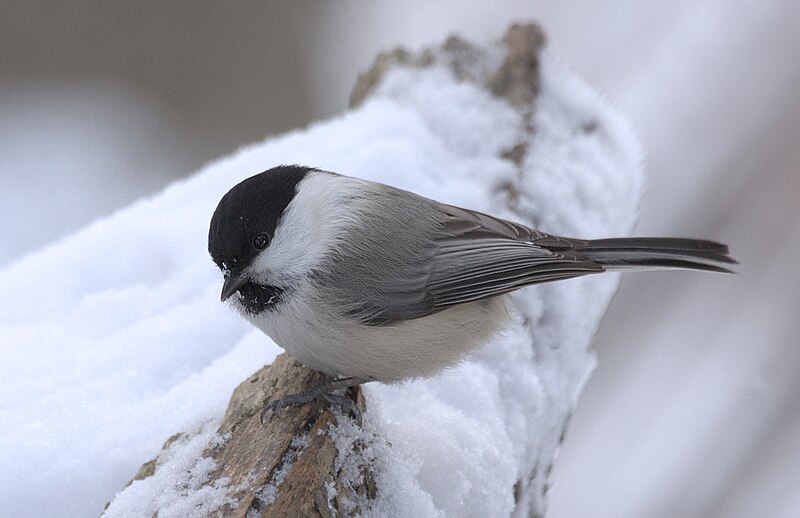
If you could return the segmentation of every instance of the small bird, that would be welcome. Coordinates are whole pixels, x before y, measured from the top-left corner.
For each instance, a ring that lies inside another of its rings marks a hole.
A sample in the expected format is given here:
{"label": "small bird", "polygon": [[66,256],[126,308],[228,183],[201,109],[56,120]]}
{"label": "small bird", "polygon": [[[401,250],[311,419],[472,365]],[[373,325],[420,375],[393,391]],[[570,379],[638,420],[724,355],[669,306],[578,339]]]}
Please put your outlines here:
{"label": "small bird", "polygon": [[432,376],[456,364],[506,326],[510,318],[506,305],[509,293],[527,286],[610,271],[676,268],[730,273],[726,265],[736,264],[725,245],[706,240],[675,238],[620,238],[588,240],[559,237],[514,222],[432,200],[398,188],[299,165],[281,165],[241,181],[222,197],[210,222],[208,251],[224,277],[221,297],[300,362],[329,376],[328,380],[310,390],[269,403],[270,410],[304,403],[333,391],[371,381],[392,382]]}

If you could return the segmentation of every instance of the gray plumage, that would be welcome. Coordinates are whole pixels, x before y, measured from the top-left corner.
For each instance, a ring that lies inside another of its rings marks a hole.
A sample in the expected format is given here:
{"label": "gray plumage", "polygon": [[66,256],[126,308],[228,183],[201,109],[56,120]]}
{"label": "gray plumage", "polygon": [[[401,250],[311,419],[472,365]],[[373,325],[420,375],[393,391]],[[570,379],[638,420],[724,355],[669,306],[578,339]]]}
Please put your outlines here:
{"label": "gray plumage", "polygon": [[320,288],[331,287],[337,300],[365,325],[385,325],[429,315],[454,305],[504,294],[528,285],[570,278],[612,270],[666,268],[682,268],[728,272],[721,264],[732,263],[724,245],[702,240],[671,238],[625,238],[588,241],[549,235],[517,223],[434,201],[411,193],[379,184],[368,184],[363,187],[368,191],[355,223],[348,227],[348,245],[337,247],[319,271],[324,272]]}
{"label": "gray plumage", "polygon": [[390,382],[416,377],[431,376],[457,363],[503,328],[510,319],[505,294],[525,286],[614,270],[678,268],[727,272],[726,266],[734,263],[724,245],[704,240],[669,238],[630,238],[583,240],[549,235],[524,225],[442,203],[381,184],[297,166],[281,166],[240,183],[225,196],[215,212],[209,235],[209,250],[225,276],[223,296],[251,322],[306,365],[329,374]]}

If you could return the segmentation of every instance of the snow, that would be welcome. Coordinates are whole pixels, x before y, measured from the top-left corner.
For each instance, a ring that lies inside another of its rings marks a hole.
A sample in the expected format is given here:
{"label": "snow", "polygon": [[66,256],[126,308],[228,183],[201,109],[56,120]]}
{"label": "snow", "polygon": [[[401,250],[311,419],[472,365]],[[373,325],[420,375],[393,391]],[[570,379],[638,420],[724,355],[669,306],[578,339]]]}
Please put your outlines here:
{"label": "snow", "polygon": [[278,495],[278,489],[285,479],[295,461],[304,448],[308,446],[309,442],[308,434],[304,434],[293,439],[283,459],[279,468],[274,474],[268,484],[263,487],[257,492],[256,496],[261,504],[261,509],[266,508],[273,503]]}
{"label": "snow", "polygon": [[108,517],[131,518],[157,515],[164,518],[199,518],[208,516],[226,505],[237,505],[228,495],[227,480],[223,478],[208,484],[209,476],[217,467],[215,460],[203,456],[204,449],[220,445],[225,440],[215,432],[220,423],[216,420],[210,420],[197,433],[179,438],[159,456],[157,468],[153,475],[142,480],[135,481],[110,504],[104,515]]}
{"label": "snow", "polygon": [[[387,183],[447,202],[539,225],[543,230],[589,238],[628,234],[635,219],[640,188],[640,150],[625,122],[579,79],[549,58],[543,68],[543,82],[534,122],[536,135],[522,170],[501,155],[524,137],[524,117],[474,85],[456,82],[445,69],[393,71],[367,104],[345,115],[241,149],[149,199],[142,200],[0,270],[0,380],[0,516],[97,516],[112,498],[109,516],[181,516],[193,509],[208,513],[225,502],[225,486],[201,486],[212,467],[199,453],[214,437],[213,430],[235,385],[280,353],[280,349],[217,300],[222,278],[205,251],[208,221],[219,198],[239,180],[280,163],[300,163]],[[379,496],[370,506],[375,515],[411,513],[420,516],[522,516],[543,512],[549,471],[578,395],[596,363],[589,343],[619,281],[611,274],[524,289],[514,296],[514,325],[468,361],[436,378],[392,386],[368,385],[364,430],[342,428],[334,432],[343,447],[357,436],[367,443],[376,465]],[[122,489],[141,463],[157,455],[164,440],[177,432],[199,430],[162,454],[157,475]],[[521,195],[509,209],[505,185],[513,182]]]}

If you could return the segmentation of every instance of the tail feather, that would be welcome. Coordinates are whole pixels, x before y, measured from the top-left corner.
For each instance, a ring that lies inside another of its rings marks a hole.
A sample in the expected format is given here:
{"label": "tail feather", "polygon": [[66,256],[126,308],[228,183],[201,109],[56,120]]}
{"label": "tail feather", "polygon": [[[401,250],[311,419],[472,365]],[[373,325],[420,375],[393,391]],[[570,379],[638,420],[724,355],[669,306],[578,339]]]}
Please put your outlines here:
{"label": "tail feather", "polygon": [[723,244],[706,240],[682,238],[667,238],[638,237],[634,238],[617,238],[586,241],[576,244],[574,251],[583,255],[588,259],[602,265],[608,270],[665,269],[686,269],[733,273],[726,265],[739,264],[729,254],[728,247]]}

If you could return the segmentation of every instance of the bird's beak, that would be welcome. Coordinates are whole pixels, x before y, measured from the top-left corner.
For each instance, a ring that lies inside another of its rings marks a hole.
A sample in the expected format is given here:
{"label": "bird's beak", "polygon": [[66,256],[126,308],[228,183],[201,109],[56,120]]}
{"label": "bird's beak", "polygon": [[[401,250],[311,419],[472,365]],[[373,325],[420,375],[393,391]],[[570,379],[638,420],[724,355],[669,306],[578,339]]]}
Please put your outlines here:
{"label": "bird's beak", "polygon": [[240,289],[245,284],[248,282],[247,277],[241,273],[232,273],[225,278],[221,294],[221,301],[225,301]]}

